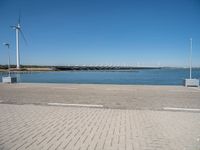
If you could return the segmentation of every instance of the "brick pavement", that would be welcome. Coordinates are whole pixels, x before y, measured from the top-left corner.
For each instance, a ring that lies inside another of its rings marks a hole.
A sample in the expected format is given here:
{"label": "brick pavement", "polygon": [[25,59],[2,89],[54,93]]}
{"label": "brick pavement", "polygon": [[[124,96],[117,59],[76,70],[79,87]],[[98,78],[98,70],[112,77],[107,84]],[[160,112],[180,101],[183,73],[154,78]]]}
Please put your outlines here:
{"label": "brick pavement", "polygon": [[70,107],[23,105],[0,104],[0,149],[3,150],[60,150],[64,149],[69,150],[164,150],[200,150],[200,142],[198,142],[198,138],[200,138],[200,113],[188,112],[161,111],[143,110],[131,110],[109,109],[74,107]]}

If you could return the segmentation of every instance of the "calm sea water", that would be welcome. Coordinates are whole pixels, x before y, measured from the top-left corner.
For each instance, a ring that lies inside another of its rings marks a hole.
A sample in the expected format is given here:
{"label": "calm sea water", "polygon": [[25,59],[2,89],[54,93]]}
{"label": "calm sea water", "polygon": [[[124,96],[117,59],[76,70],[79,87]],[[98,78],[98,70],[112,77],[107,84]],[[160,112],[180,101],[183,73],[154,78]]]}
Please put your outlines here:
{"label": "calm sea water", "polygon": [[[100,84],[129,84],[150,85],[183,85],[183,83],[184,79],[189,77],[189,70],[187,69],[149,69],[151,70],[147,70],[125,71],[74,71],[52,72],[44,72],[24,73],[12,74],[12,76],[16,76],[18,81],[18,82],[27,83],[69,83]],[[193,78],[195,78],[200,79],[200,69],[193,69]],[[7,75],[4,73],[0,73],[0,79],[1,83],[2,81],[1,77]]]}

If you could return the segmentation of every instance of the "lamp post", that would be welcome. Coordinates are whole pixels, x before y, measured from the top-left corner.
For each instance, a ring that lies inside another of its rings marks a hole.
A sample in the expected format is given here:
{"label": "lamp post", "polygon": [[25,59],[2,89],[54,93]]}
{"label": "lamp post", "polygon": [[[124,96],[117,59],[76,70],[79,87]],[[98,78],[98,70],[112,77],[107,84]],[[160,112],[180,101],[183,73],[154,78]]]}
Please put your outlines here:
{"label": "lamp post", "polygon": [[192,38],[190,38],[190,50],[189,65],[190,72],[189,75],[189,79],[185,79],[185,86],[188,87],[199,87],[199,79],[192,78]]}
{"label": "lamp post", "polygon": [[10,44],[8,43],[3,43],[3,45],[5,45],[8,49],[8,72],[10,78],[10,55],[9,50]]}
{"label": "lamp post", "polygon": [[190,79],[192,79],[192,38],[190,38]]}
{"label": "lamp post", "polygon": [[15,77],[11,77],[10,72],[10,55],[9,50],[10,44],[8,43],[3,43],[3,45],[5,45],[8,49],[8,76],[6,77],[2,77],[2,82],[5,83],[16,83],[17,82],[17,78]]}

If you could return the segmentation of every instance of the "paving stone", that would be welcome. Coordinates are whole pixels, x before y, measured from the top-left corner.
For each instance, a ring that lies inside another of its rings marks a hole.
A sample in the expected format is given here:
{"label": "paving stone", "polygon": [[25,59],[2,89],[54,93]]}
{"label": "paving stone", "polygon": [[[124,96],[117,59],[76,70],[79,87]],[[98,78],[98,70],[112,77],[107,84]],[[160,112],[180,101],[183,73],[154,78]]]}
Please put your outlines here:
{"label": "paving stone", "polygon": [[68,149],[77,150],[162,150],[185,150],[183,149],[192,150],[199,150],[200,146],[199,137],[200,139],[200,113],[188,112],[161,111],[145,110],[131,110],[90,108],[78,107],[68,107],[46,106],[0,104],[0,150],[33,150],[37,149],[46,150],[59,150],[63,149],[70,150]]}

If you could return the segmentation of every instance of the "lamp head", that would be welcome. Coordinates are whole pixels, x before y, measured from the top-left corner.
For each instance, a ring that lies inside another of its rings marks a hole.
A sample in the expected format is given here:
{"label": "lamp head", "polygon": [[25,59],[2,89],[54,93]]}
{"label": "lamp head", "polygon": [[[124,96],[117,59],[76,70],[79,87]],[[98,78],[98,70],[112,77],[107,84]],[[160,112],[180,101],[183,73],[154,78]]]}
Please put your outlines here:
{"label": "lamp head", "polygon": [[8,43],[3,43],[3,45],[7,46],[9,49],[10,45],[9,43]]}

